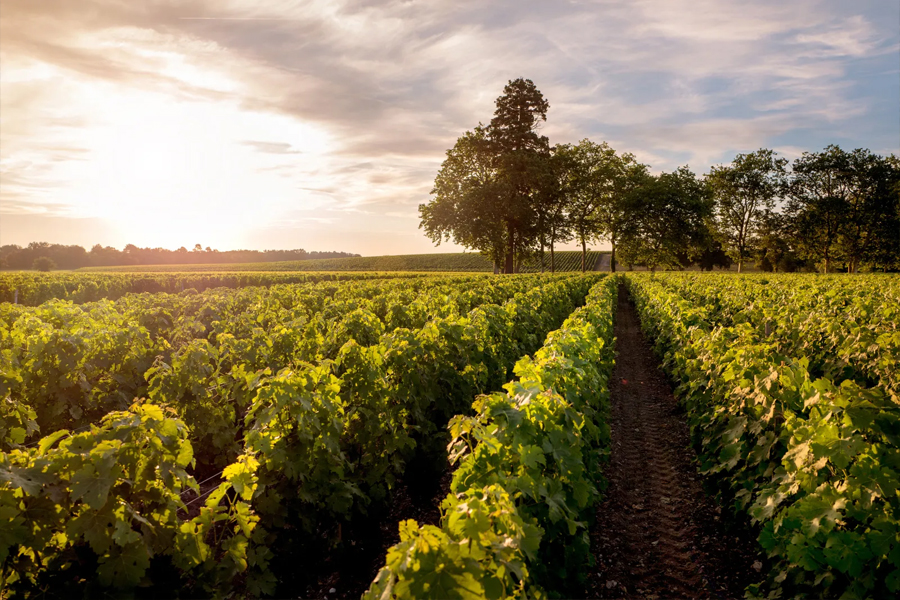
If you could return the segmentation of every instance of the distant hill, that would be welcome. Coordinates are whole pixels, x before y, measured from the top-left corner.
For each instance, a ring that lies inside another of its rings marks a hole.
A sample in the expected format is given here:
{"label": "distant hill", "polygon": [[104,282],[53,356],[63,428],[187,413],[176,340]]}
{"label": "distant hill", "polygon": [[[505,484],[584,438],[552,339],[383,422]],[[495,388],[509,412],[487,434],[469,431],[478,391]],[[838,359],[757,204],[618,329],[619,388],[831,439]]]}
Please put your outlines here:
{"label": "distant hill", "polygon": [[[258,263],[190,265],[146,265],[122,267],[104,267],[85,269],[92,271],[117,272],[136,272],[259,271],[419,271],[450,272],[490,272],[494,269],[491,260],[477,253],[449,253],[445,254],[421,254],[320,259]],[[581,267],[581,253],[577,251],[556,251],[556,271],[579,271]],[[587,270],[593,270],[604,253],[591,251],[587,253]],[[523,266],[522,271],[528,273],[541,271],[538,260],[531,260]],[[548,252],[545,256],[544,271],[550,271],[550,257]]]}

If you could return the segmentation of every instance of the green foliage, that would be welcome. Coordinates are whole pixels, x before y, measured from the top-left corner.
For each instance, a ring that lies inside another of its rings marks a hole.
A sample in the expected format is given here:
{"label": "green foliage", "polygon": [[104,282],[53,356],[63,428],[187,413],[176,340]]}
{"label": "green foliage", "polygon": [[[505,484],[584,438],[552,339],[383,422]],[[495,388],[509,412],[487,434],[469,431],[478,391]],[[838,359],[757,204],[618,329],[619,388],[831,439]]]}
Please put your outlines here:
{"label": "green foliage", "polygon": [[731,257],[737,264],[740,273],[743,264],[758,244],[761,226],[766,212],[774,209],[776,199],[781,195],[785,180],[787,160],[778,156],[773,150],[761,149],[747,154],[738,154],[730,166],[713,166],[706,180],[715,200],[715,231]]}
{"label": "green foliage", "polygon": [[627,201],[631,217],[623,227],[621,245],[622,257],[625,262],[646,265],[651,269],[679,267],[685,257],[692,259],[698,256],[708,244],[707,221],[711,214],[712,204],[708,186],[686,167],[681,167],[671,173],[662,173],[658,176],[638,174],[643,180],[630,191]]}
{"label": "green foliage", "polygon": [[826,273],[835,259],[847,260],[850,272],[855,272],[861,263],[868,262],[888,266],[895,265],[900,254],[900,238],[897,233],[900,228],[900,171],[897,167],[897,161],[876,155],[867,150],[859,149],[848,152],[835,145],[830,145],[819,153],[805,153],[793,163],[792,176],[787,189],[788,201],[786,209],[800,249],[821,262]]}
{"label": "green foliage", "polygon": [[449,494],[443,503],[442,527],[419,526],[413,521],[401,523],[401,542],[388,552],[386,563],[364,598],[409,598],[433,596],[457,598],[545,597],[544,586],[562,591],[575,588],[590,555],[586,521],[602,484],[598,467],[608,451],[609,440],[605,417],[608,406],[607,379],[612,367],[612,319],[617,280],[610,277],[593,287],[585,306],[575,311],[532,358],[524,357],[515,367],[519,380],[506,385],[507,393],[481,396],[474,403],[475,417],[458,416],[450,421],[450,459],[458,463]]}
{"label": "green foliage", "polygon": [[49,587],[67,590],[67,595],[96,596],[103,589],[130,590],[151,584],[148,573],[152,561],[166,558],[179,569],[186,589],[224,592],[234,575],[246,568],[246,547],[256,521],[247,504],[255,489],[254,461],[245,461],[226,469],[225,480],[210,496],[196,518],[184,521],[178,514],[186,508],[180,494],[199,488],[187,471],[194,460],[185,425],[158,406],[137,402],[126,412],[112,412],[89,431],[75,434],[62,430],[42,439],[36,447],[0,454],[0,513],[3,523],[0,545],[0,586],[14,595],[29,596]]}
{"label": "green foliage", "polygon": [[[14,400],[7,396],[0,401],[0,450],[6,452],[14,448],[18,448],[33,434],[38,431],[35,411],[27,405]],[[4,373],[0,373],[0,377],[4,377]]]}
{"label": "green foliage", "polygon": [[[751,517],[760,528],[759,542],[772,560],[766,581],[748,588],[750,596],[808,595],[830,597],[895,597],[900,589],[900,496],[900,404],[897,400],[894,360],[897,354],[896,319],[878,320],[875,308],[893,316],[899,307],[896,279],[872,278],[865,282],[792,276],[756,278],[666,276],[628,278],[645,329],[654,340],[669,373],[681,383],[677,391],[685,406],[702,471],[717,483],[724,500]],[[841,357],[854,355],[872,334],[885,346],[869,345],[864,352],[882,356],[884,361],[862,361],[853,367]],[[876,283],[883,284],[875,299],[867,297]],[[813,373],[853,379],[818,377]],[[834,332],[851,331],[846,337]]]}
{"label": "green foliage", "polygon": [[547,177],[550,156],[548,139],[537,133],[540,122],[545,120],[549,105],[532,81],[520,78],[505,85],[503,95],[497,99],[494,117],[487,127],[481,125],[463,135],[449,151],[436,177],[431,202],[419,206],[421,221],[420,226],[434,243],[452,239],[456,243],[478,251],[488,257],[506,273],[514,273],[516,265],[540,242],[541,234],[536,230],[538,217],[535,205],[547,196],[545,188],[553,180]]}
{"label": "green foliage", "polygon": [[35,259],[33,263],[32,268],[35,270],[43,272],[48,272],[57,268],[56,263],[52,259],[48,257],[43,256]]}
{"label": "green foliage", "polygon": [[[450,277],[316,283],[128,297],[79,306],[56,300],[39,307],[0,306],[0,420],[4,444],[0,513],[5,520],[4,585],[19,595],[66,590],[77,595],[128,594],[141,587],[156,594],[173,581],[184,595],[273,594],[287,564],[276,552],[290,544],[324,551],[344,524],[388,500],[394,484],[412,458],[441,456],[449,438],[443,427],[452,416],[467,412],[475,395],[498,388],[511,377],[517,360],[535,349],[581,303],[601,275],[580,276]],[[534,547],[539,530],[528,515],[500,514],[510,502],[497,490],[473,495],[471,508],[459,506],[461,514],[486,514],[524,549]],[[585,365],[593,365],[596,331],[572,322],[571,333],[550,335],[548,343],[582,353]],[[573,375],[584,365],[547,356],[541,377],[551,377],[551,363],[562,369],[552,384],[571,391],[589,388]],[[519,550],[492,547],[493,533],[484,529],[484,543],[505,566]],[[492,575],[478,581],[492,593],[512,579]],[[181,499],[193,490],[209,497],[196,514],[199,498],[186,504]],[[222,482],[199,491],[192,476]],[[517,367],[522,382],[531,377],[527,361]],[[149,394],[154,404],[139,402],[128,408],[132,398]],[[576,451],[565,467],[579,474]],[[582,457],[601,456],[585,445]],[[568,415],[558,423],[569,424],[582,417]]]}
{"label": "green foliage", "polygon": [[457,496],[450,496],[444,504],[446,525],[440,528],[428,525],[421,527],[413,520],[400,522],[400,542],[388,551],[386,563],[364,597],[368,599],[393,598],[445,598],[464,599],[539,598],[543,596],[539,591],[525,589],[529,575],[527,558],[533,559],[542,534],[541,530],[520,517],[512,500],[501,486],[493,485],[480,490],[470,490]]}
{"label": "green foliage", "polygon": [[538,347],[543,336],[567,317],[597,278],[577,278],[549,279],[544,286],[521,293],[502,305],[481,305],[462,317],[434,319],[418,330],[400,329],[382,336],[378,344],[366,348],[352,339],[343,345],[335,362],[300,366],[260,380],[248,417],[245,444],[260,459],[260,494],[254,506],[265,520],[269,536],[264,543],[270,547],[282,532],[296,527],[307,533],[320,532],[323,523],[343,522],[367,511],[372,503],[384,501],[416,448],[419,456],[440,455],[447,441],[440,431],[451,417],[465,411],[475,395],[500,387],[519,357]]}
{"label": "green foliage", "polygon": [[336,357],[347,336],[357,336],[364,344],[375,344],[386,327],[422,327],[433,317],[458,315],[484,303],[502,302],[530,285],[528,279],[501,280],[482,276],[433,276],[428,278],[315,283],[232,290],[211,290],[198,294],[128,296],[113,303],[106,301],[78,306],[56,300],[35,308],[4,306],[0,331],[0,396],[31,408],[43,435],[61,428],[78,428],[96,421],[110,410],[124,410],[136,396],[149,395],[155,402],[175,406],[190,427],[201,471],[212,473],[237,459],[243,432],[243,420],[263,370],[274,372],[293,364]]}
{"label": "green foliage", "polygon": [[[218,264],[211,274],[198,267],[191,269],[182,265],[177,268],[118,268],[94,269],[101,272],[88,272],[84,271],[48,274],[44,273],[12,272],[0,273],[0,302],[12,302],[17,299],[18,304],[36,306],[53,299],[68,300],[78,304],[106,299],[115,300],[128,294],[147,293],[178,293],[187,290],[203,291],[221,287],[234,289],[255,286],[269,286],[281,284],[368,280],[400,277],[405,278],[419,277],[414,274],[326,273],[279,273],[272,269],[261,269],[257,271],[231,272]],[[317,269],[286,269],[300,271]],[[114,271],[126,271],[120,274]]]}

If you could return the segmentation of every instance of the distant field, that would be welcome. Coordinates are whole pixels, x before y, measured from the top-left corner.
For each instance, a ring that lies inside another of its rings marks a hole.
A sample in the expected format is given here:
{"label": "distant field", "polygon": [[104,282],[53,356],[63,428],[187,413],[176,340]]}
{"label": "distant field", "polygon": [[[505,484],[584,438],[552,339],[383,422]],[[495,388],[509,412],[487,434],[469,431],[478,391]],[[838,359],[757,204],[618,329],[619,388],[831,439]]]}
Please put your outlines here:
{"label": "distant field", "polygon": [[0,301],[33,306],[39,305],[51,299],[68,300],[79,304],[104,299],[114,300],[131,293],[176,293],[191,290],[198,292],[214,288],[268,287],[279,284],[289,284],[396,279],[409,279],[427,277],[424,273],[406,272],[377,273],[372,271],[360,272],[296,272],[274,271],[186,272],[182,270],[178,272],[88,272],[58,271],[47,273],[28,271],[0,272]]}
{"label": "distant field", "polygon": [[[447,272],[490,272],[494,269],[491,261],[482,255],[474,253],[450,253],[446,254],[423,254],[365,257],[355,257],[262,263],[187,265],[152,265],[86,268],[81,271],[118,272],[220,272],[243,271],[420,271]],[[581,263],[581,253],[577,251],[556,252],[556,271],[580,271]],[[536,259],[526,263],[521,271],[525,273],[540,272],[540,264]],[[588,270],[592,270],[602,252],[591,252],[587,254]],[[550,258],[548,252],[545,257],[545,270],[549,270]]]}

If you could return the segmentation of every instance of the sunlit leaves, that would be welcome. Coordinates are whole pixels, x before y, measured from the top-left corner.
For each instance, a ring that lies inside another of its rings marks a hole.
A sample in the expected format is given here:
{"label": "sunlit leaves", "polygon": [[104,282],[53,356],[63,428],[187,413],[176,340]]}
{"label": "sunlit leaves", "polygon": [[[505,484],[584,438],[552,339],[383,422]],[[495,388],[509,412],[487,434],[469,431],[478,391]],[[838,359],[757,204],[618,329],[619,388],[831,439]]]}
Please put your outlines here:
{"label": "sunlit leaves", "polygon": [[[898,591],[900,502],[900,447],[900,405],[897,401],[896,372],[882,367],[893,363],[899,347],[891,342],[899,309],[896,279],[813,279],[795,276],[752,278],[671,275],[628,278],[644,326],[654,337],[671,375],[684,383],[679,387],[703,470],[719,484],[723,499],[748,512],[761,529],[759,541],[773,563],[765,586],[750,586],[751,596],[763,594],[767,586],[775,593],[855,597],[886,597]],[[886,344],[871,343],[876,336]]]}
{"label": "sunlit leaves", "polygon": [[605,383],[612,365],[612,308],[617,280],[609,279],[594,287],[584,308],[575,311],[532,358],[524,357],[515,367],[520,379],[505,386],[507,392],[481,396],[473,404],[477,417],[455,417],[451,422],[450,456],[459,461],[448,496],[444,501],[442,526],[438,528],[409,521],[400,524],[401,542],[389,550],[385,565],[365,596],[370,599],[430,597],[469,598],[543,597],[542,584],[557,587],[572,585],[589,553],[582,517],[598,497],[599,466],[609,437],[604,424],[607,398]]}
{"label": "sunlit leaves", "polygon": [[[184,469],[191,457],[187,428],[159,406],[136,401],[127,412],[111,413],[89,431],[71,434],[65,430],[43,439],[36,447],[0,455],[0,513],[6,534],[1,538],[4,573],[9,567],[20,574],[13,589],[25,595],[48,585],[47,581],[65,582],[68,573],[69,593],[75,593],[88,578],[104,586],[126,591],[143,584],[153,555],[170,555],[175,563],[187,570],[217,558],[194,576],[197,586],[206,582],[204,572],[222,570],[221,555],[233,556],[233,562],[246,568],[245,547],[256,521],[247,503],[232,499],[229,494],[248,500],[257,486],[254,475],[256,464],[251,457],[229,469],[216,501],[208,502],[198,518],[184,523],[177,513],[185,508],[180,493],[198,487]],[[71,562],[74,551],[84,553],[86,548],[96,556],[97,574],[80,572]],[[219,533],[220,547],[209,549],[212,524],[233,522],[234,533],[223,537]],[[228,585],[235,572],[232,568],[223,579],[215,580],[217,585]]]}

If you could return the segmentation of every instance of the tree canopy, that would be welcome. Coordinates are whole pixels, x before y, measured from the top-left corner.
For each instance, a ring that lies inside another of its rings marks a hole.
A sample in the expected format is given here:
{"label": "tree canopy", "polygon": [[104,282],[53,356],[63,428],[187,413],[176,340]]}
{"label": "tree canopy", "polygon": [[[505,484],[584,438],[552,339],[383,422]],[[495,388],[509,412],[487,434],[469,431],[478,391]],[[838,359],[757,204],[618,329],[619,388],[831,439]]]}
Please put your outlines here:
{"label": "tree canopy", "polygon": [[739,154],[729,166],[713,166],[707,178],[715,203],[715,217],[716,231],[726,250],[738,266],[738,272],[742,271],[744,261],[749,258],[758,240],[760,225],[766,211],[771,211],[783,189],[786,159],[778,157],[772,150],[762,149],[748,154]]}
{"label": "tree canopy", "polygon": [[432,201],[419,207],[422,228],[428,237],[437,243],[451,239],[458,244],[481,251],[503,266],[504,272],[512,273],[520,260],[532,250],[542,237],[538,221],[541,213],[535,206],[551,196],[547,189],[553,178],[548,175],[550,152],[548,139],[538,133],[539,125],[545,121],[549,104],[531,80],[518,79],[508,83],[502,96],[497,99],[494,116],[487,127],[480,125],[473,131],[465,133],[448,152],[435,181]]}
{"label": "tree canopy", "polygon": [[831,271],[836,260],[852,273],[860,268],[900,269],[900,160],[895,156],[882,157],[861,148],[848,153],[833,145],[818,153],[805,153],[791,164],[773,150],[764,148],[736,156],[730,164],[714,166],[700,178],[687,167],[655,175],[631,153],[618,153],[607,143],[583,139],[576,144],[551,144],[539,129],[546,120],[550,105],[531,80],[520,78],[506,84],[490,123],[464,133],[448,152],[435,180],[430,203],[420,205],[421,227],[434,242],[451,241],[489,256],[506,273],[514,273],[524,258],[538,253],[543,268],[545,250],[549,247],[553,271],[555,245],[575,239],[582,248],[582,269],[594,268],[585,262],[588,243],[607,241],[613,250],[609,268],[615,270],[617,248],[627,263],[679,269],[696,263],[702,268],[729,267],[733,261],[742,272],[747,261],[754,258],[757,267],[770,270],[821,269]]}

